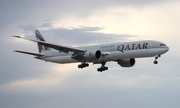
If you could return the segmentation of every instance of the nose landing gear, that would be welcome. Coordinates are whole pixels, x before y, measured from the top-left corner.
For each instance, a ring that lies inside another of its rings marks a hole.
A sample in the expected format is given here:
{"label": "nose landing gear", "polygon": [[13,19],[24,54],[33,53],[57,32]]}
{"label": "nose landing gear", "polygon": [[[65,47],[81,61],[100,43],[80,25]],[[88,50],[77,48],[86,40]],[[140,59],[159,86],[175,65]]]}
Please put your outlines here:
{"label": "nose landing gear", "polygon": [[158,60],[157,62],[156,60],[152,63],[157,64],[158,64]]}
{"label": "nose landing gear", "polygon": [[157,64],[158,64],[158,63],[157,59],[161,57],[161,55],[157,55],[155,58],[154,62],[152,63]]}

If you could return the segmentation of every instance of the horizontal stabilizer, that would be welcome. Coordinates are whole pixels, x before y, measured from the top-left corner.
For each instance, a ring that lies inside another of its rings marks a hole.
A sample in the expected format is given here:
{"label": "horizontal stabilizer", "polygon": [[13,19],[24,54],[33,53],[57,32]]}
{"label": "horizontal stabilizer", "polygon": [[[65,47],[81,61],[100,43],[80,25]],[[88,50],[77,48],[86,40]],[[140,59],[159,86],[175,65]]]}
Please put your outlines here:
{"label": "horizontal stabilizer", "polygon": [[35,53],[22,51],[15,50],[14,52],[23,53],[23,54],[27,54],[35,56],[39,56],[37,57],[41,56],[45,56],[43,54]]}

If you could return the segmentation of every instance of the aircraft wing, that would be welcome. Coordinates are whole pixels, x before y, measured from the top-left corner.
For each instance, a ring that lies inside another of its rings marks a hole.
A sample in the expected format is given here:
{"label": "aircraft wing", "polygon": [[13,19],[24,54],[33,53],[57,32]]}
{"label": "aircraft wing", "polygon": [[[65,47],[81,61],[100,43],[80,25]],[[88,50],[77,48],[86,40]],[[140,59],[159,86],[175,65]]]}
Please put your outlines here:
{"label": "aircraft wing", "polygon": [[44,55],[39,53],[35,53],[23,51],[16,50],[13,52],[24,53],[22,54],[27,54],[39,57],[41,56],[45,56]]}
{"label": "aircraft wing", "polygon": [[24,39],[35,42],[39,43],[45,46],[47,46],[56,50],[58,50],[62,52],[68,53],[69,52],[79,53],[87,51],[84,49],[76,48],[62,45],[59,45],[47,42],[43,41],[36,40],[24,38],[25,37],[16,36],[12,36],[14,37]]}

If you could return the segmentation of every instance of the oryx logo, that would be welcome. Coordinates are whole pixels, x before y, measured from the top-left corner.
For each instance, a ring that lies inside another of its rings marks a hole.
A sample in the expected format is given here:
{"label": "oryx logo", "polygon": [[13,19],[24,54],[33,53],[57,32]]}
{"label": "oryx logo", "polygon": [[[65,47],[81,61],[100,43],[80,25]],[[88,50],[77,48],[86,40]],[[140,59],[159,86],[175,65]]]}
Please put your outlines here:
{"label": "oryx logo", "polygon": [[[43,49],[47,50],[49,48],[46,46],[41,45],[43,44],[38,43],[38,46],[39,52],[42,52]],[[35,32],[37,40],[44,41],[45,41],[42,36],[41,36],[36,33]]]}
{"label": "oryx logo", "polygon": [[43,38],[36,33],[36,38],[41,41],[45,41]]}

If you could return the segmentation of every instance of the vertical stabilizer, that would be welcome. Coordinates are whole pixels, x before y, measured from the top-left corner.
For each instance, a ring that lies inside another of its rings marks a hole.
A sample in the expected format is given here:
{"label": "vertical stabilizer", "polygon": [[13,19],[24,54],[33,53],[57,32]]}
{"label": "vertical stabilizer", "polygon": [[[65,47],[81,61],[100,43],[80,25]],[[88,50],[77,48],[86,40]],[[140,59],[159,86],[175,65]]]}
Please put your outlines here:
{"label": "vertical stabilizer", "polygon": [[[39,43],[37,43],[38,47],[39,53],[41,53],[45,51],[50,50],[50,48],[46,46],[42,45]],[[44,37],[43,37],[39,31],[40,30],[35,30],[35,35],[37,40],[41,41],[45,41]]]}

